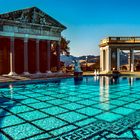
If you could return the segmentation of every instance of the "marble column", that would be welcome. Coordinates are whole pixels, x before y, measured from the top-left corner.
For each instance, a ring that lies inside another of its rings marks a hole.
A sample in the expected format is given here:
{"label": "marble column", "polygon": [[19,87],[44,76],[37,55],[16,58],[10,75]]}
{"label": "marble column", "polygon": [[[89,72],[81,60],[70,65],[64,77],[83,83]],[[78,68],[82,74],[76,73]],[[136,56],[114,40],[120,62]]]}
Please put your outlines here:
{"label": "marble column", "polygon": [[60,42],[61,41],[57,42],[56,53],[57,51],[56,55],[57,53],[57,70],[59,73],[60,69],[60,55],[61,47]]}
{"label": "marble column", "polygon": [[46,70],[47,68],[46,73],[51,73],[51,41],[49,39],[47,42],[47,66]]}
{"label": "marble column", "polygon": [[132,48],[130,51],[130,71],[133,72],[134,72],[134,50]]}
{"label": "marble column", "polygon": [[24,75],[29,75],[28,68],[28,38],[24,38]]}
{"label": "marble column", "polygon": [[110,50],[109,46],[107,46],[106,51],[106,70],[107,72],[111,71],[111,48]]}
{"label": "marble column", "polygon": [[103,56],[102,54],[103,58],[101,59],[103,60],[102,63],[103,63],[102,66],[103,66],[102,70],[105,71],[106,69],[106,50],[104,48],[102,51]]}
{"label": "marble column", "polygon": [[104,49],[100,48],[100,70],[102,73],[103,69],[103,50]]}
{"label": "marble column", "polygon": [[36,74],[41,74],[40,71],[40,62],[39,49],[39,39],[37,39],[36,42]]}
{"label": "marble column", "polygon": [[117,48],[117,55],[116,53],[117,57],[116,60],[117,58],[117,69],[119,72],[120,68],[120,49]]}
{"label": "marble column", "polygon": [[8,75],[12,76],[17,75],[15,72],[15,54],[14,41],[14,37],[11,37],[10,43],[11,41],[10,46],[10,73]]}

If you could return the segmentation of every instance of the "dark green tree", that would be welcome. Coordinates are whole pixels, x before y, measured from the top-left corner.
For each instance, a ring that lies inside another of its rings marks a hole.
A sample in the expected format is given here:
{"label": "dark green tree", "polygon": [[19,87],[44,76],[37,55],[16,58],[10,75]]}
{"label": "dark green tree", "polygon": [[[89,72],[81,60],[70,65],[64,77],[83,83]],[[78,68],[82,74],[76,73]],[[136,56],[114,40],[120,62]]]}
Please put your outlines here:
{"label": "dark green tree", "polygon": [[61,43],[60,41],[61,47],[61,54],[68,55],[70,55],[70,50],[69,45],[70,41],[63,37],[61,37]]}

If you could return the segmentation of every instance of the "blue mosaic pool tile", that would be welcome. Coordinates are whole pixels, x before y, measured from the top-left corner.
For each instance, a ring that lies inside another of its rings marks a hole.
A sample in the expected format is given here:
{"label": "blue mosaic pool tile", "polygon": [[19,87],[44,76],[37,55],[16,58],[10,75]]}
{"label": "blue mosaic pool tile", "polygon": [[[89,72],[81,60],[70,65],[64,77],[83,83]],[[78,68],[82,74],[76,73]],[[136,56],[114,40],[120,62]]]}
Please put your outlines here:
{"label": "blue mosaic pool tile", "polygon": [[50,138],[52,136],[47,133],[43,133],[45,134],[40,134],[36,136],[31,137],[33,138],[28,138],[28,140],[38,140],[45,139],[43,140]]}
{"label": "blue mosaic pool tile", "polygon": [[129,95],[130,93],[130,91],[123,92],[125,91],[122,90],[114,93],[116,94],[114,95],[119,95],[120,97]]}
{"label": "blue mosaic pool tile", "polygon": [[[80,94],[79,93],[78,97],[85,98],[92,98],[93,96],[88,94],[82,94],[84,93]],[[86,93],[86,91],[84,92]]]}
{"label": "blue mosaic pool tile", "polygon": [[37,93],[33,93],[31,94],[27,94],[28,97],[32,97],[32,98],[36,97],[40,97],[44,95],[42,95]]}
{"label": "blue mosaic pool tile", "polygon": [[13,98],[14,100],[23,99],[21,100],[25,99],[29,98],[23,95],[13,95]]}
{"label": "blue mosaic pool tile", "polygon": [[5,117],[3,116],[11,115],[11,113],[5,110],[0,108],[0,117]]}
{"label": "blue mosaic pool tile", "polygon": [[69,101],[74,102],[81,100],[81,98],[80,97],[70,96],[68,97],[62,99],[64,99]]}
{"label": "blue mosaic pool tile", "polygon": [[67,121],[71,123],[77,121],[81,121],[79,120],[83,119],[87,117],[84,115],[82,115],[78,113],[72,112],[67,112],[69,113],[65,113],[57,116],[59,117],[59,118]]}
{"label": "blue mosaic pool tile", "polygon": [[120,108],[114,109],[111,111],[122,115],[126,115],[131,113],[135,111],[135,110],[122,107],[118,107]]}
{"label": "blue mosaic pool tile", "polygon": [[117,139],[115,140],[119,139],[118,135],[111,133],[105,137],[108,137],[106,138],[112,140],[115,139],[113,140]]}
{"label": "blue mosaic pool tile", "polygon": [[117,100],[113,100],[109,102],[111,103],[110,104],[116,105],[117,106],[121,106],[125,104],[127,104],[127,102],[125,101]]}
{"label": "blue mosaic pool tile", "polygon": [[5,102],[1,104],[0,103],[0,107],[5,108],[11,108],[17,105],[22,105],[19,103],[17,103],[13,101],[8,101],[10,102]]}
{"label": "blue mosaic pool tile", "polygon": [[23,105],[19,105],[21,106],[14,106],[11,108],[5,108],[8,110],[13,113],[18,114],[16,113],[26,112],[34,109],[31,108]]}
{"label": "blue mosaic pool tile", "polygon": [[129,97],[123,97],[118,100],[120,100],[130,102],[136,101],[137,99]]}
{"label": "blue mosaic pool tile", "polygon": [[34,111],[23,113],[18,114],[18,116],[19,116],[24,119],[30,121],[31,121],[42,118],[49,116],[45,114],[36,110],[37,111]]}
{"label": "blue mosaic pool tile", "polygon": [[0,104],[6,103],[10,101],[10,99],[4,98],[0,98]]}
{"label": "blue mosaic pool tile", "polygon": [[75,123],[77,126],[81,127],[88,124],[95,122],[97,120],[94,118],[88,118],[79,122]]}
{"label": "blue mosaic pool tile", "polygon": [[108,110],[118,107],[109,103],[101,103],[99,104],[93,105],[92,107],[94,108],[95,107],[100,109],[104,111],[110,111]]}
{"label": "blue mosaic pool tile", "polygon": [[[100,97],[98,96],[94,97],[92,97],[89,99],[97,102],[100,102]],[[98,94],[99,96],[99,93]]]}
{"label": "blue mosaic pool tile", "polygon": [[55,106],[53,107],[42,109],[40,110],[42,111],[49,114],[54,115],[66,112],[69,110],[65,109],[64,109],[60,107]]}
{"label": "blue mosaic pool tile", "polygon": [[22,125],[13,126],[8,128],[3,129],[3,131],[9,135],[14,139],[16,140],[19,139],[23,139],[30,136],[43,132],[34,126],[27,123],[24,124],[20,124]]}
{"label": "blue mosaic pool tile", "polygon": [[47,103],[41,102],[37,103],[30,104],[27,106],[33,107],[35,109],[39,109],[49,107],[53,105]]}
{"label": "blue mosaic pool tile", "polygon": [[49,118],[42,119],[35,121],[33,121],[34,124],[42,128],[42,129],[49,130],[56,128],[58,128],[64,125],[66,125],[66,122],[63,121],[59,119],[53,117],[49,117]]}
{"label": "blue mosaic pool tile", "polygon": [[71,92],[66,91],[67,94],[71,96],[76,96],[80,94],[81,93],[79,93],[76,91],[69,91]]}
{"label": "blue mosaic pool tile", "polygon": [[140,104],[140,100],[138,100],[133,103]]}
{"label": "blue mosaic pool tile", "polygon": [[140,98],[139,94],[131,94],[133,95],[129,95],[129,97],[132,97],[136,99],[140,99]]}
{"label": "blue mosaic pool tile", "polygon": [[[24,94],[28,96],[28,95],[33,94],[35,93],[32,91],[24,90],[19,92],[24,95]],[[29,86],[31,86],[30,84]],[[31,90],[31,87],[30,88]]]}
{"label": "blue mosaic pool tile", "polygon": [[22,100],[21,103],[27,104],[41,102],[35,99],[29,98],[28,99]]}
{"label": "blue mosaic pool tile", "polygon": [[52,97],[57,98],[64,98],[68,96],[69,95],[65,94],[56,93],[55,95],[51,95]]}
{"label": "blue mosaic pool tile", "polygon": [[131,131],[127,131],[129,132],[126,132],[118,136],[118,137],[123,138],[125,138],[128,139],[126,138],[133,139],[133,135]]}
{"label": "blue mosaic pool tile", "polygon": [[24,122],[23,120],[13,115],[9,116],[7,116],[0,118],[0,128],[3,128],[4,127],[13,125],[18,124]]}
{"label": "blue mosaic pool tile", "polygon": [[119,97],[120,96],[112,94],[110,95],[109,96],[110,99],[115,99]]}
{"label": "blue mosaic pool tile", "polygon": [[122,116],[120,115],[108,112],[104,113],[100,115],[95,116],[95,118],[100,119],[105,121],[112,122],[119,119],[120,118],[122,118]]}
{"label": "blue mosaic pool tile", "polygon": [[4,135],[0,133],[0,140],[9,140],[9,138],[8,138]]}
{"label": "blue mosaic pool tile", "polygon": [[61,128],[51,131],[49,132],[52,134],[55,136],[56,136],[63,133],[68,132],[72,130],[77,128],[78,127],[71,125],[67,125],[69,126],[65,126]]}
{"label": "blue mosaic pool tile", "polygon": [[76,111],[84,114],[85,114],[89,116],[92,116],[98,114],[102,112],[102,110],[89,107],[85,107],[87,108],[83,108]]}
{"label": "blue mosaic pool tile", "polygon": [[87,100],[83,100],[76,102],[84,105],[90,105],[97,104],[97,102],[95,101],[89,100],[85,99]]}
{"label": "blue mosaic pool tile", "polygon": [[46,102],[54,105],[59,105],[69,103],[69,102],[64,100],[58,99],[54,100],[48,101]]}
{"label": "blue mosaic pool tile", "polygon": [[140,139],[140,130],[139,129],[135,130],[134,128],[134,131],[139,139]]}
{"label": "blue mosaic pool tile", "polygon": [[124,106],[125,107],[131,108],[134,109],[140,109],[140,104],[132,103],[129,104]]}
{"label": "blue mosaic pool tile", "polygon": [[65,108],[71,110],[73,110],[84,107],[84,106],[79,104],[73,103],[68,103],[70,104],[61,105]]}
{"label": "blue mosaic pool tile", "polygon": [[47,92],[46,89],[42,89],[41,87],[37,88],[36,88],[35,92],[38,93],[45,94]]}
{"label": "blue mosaic pool tile", "polygon": [[38,97],[37,99],[41,101],[46,101],[55,99],[57,99],[49,96],[44,96],[42,97]]}

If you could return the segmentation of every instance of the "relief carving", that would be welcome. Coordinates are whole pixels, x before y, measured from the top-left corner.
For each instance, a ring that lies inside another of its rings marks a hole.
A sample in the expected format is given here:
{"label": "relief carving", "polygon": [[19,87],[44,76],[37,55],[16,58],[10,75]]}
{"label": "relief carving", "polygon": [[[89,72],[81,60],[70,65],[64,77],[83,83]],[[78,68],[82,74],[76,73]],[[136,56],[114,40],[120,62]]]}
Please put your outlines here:
{"label": "relief carving", "polygon": [[[32,8],[21,10],[16,11],[12,12],[8,12],[10,13],[0,15],[0,19],[4,25],[8,25],[15,26],[22,28],[28,28],[26,27],[38,29],[40,28],[44,30],[48,30],[50,31],[50,27],[53,26],[53,27],[57,27],[58,30],[58,27],[62,27],[60,29],[60,33],[62,30],[62,28],[66,28],[54,19],[43,12],[39,9],[35,7]],[[57,32],[53,30],[51,31],[56,34],[57,34]],[[49,28],[49,29],[45,29],[48,28]],[[35,25],[36,24],[38,25]],[[42,26],[43,25],[45,26]]]}
{"label": "relief carving", "polygon": [[20,22],[28,23],[29,21],[27,11],[23,11],[20,18],[19,19]]}

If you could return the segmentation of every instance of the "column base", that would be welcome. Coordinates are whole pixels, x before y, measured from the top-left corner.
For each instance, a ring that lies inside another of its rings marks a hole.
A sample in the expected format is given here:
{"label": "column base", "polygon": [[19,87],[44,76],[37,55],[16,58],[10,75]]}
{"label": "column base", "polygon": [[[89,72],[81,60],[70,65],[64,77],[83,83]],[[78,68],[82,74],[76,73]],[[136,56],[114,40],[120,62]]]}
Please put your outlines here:
{"label": "column base", "polygon": [[57,71],[58,74],[63,74],[63,72],[61,71]]}
{"label": "column base", "polygon": [[46,74],[52,74],[52,72],[50,71],[46,71]]}
{"label": "column base", "polygon": [[30,75],[30,73],[28,72],[23,72],[24,75]]}
{"label": "column base", "polygon": [[43,74],[42,73],[38,71],[39,72],[34,73],[38,75],[39,75]]}
{"label": "column base", "polygon": [[15,76],[18,75],[14,72],[11,72],[7,75],[11,76]]}

